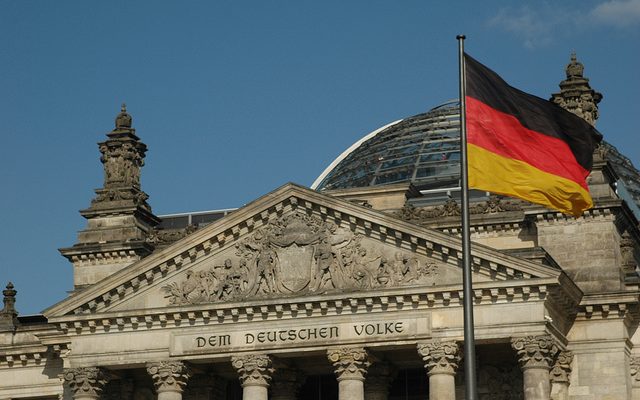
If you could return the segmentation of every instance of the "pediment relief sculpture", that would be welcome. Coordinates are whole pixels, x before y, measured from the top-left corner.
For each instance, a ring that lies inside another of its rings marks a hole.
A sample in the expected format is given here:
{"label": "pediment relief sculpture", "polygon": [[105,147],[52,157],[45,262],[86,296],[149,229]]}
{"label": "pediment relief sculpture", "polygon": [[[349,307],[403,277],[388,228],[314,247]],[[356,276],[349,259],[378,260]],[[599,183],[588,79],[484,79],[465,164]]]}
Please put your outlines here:
{"label": "pediment relief sculpture", "polygon": [[171,305],[209,303],[238,300],[342,291],[397,287],[408,285],[434,285],[441,266],[408,251],[386,246],[344,227],[301,212],[295,212],[251,233],[248,237],[238,241],[232,251],[223,254],[207,268],[188,270],[182,279],[162,287]]}
{"label": "pediment relief sculpture", "polygon": [[[449,199],[444,205],[421,207],[417,207],[407,202],[395,215],[403,220],[414,223],[420,224],[437,218],[450,217],[458,217],[462,214],[460,206],[455,199]],[[485,201],[473,203],[469,205],[469,213],[473,215],[494,214],[512,211],[519,211],[523,210],[523,202],[516,199],[509,199],[502,196],[492,195]]]}

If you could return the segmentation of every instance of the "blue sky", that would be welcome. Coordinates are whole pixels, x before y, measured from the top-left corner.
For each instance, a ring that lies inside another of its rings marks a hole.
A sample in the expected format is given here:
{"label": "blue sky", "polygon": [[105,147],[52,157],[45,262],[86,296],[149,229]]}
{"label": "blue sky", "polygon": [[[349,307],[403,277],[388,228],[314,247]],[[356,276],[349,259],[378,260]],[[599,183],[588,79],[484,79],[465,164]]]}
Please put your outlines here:
{"label": "blue sky", "polygon": [[149,147],[141,181],[155,214],[239,207],[289,181],[309,185],[335,157],[365,134],[393,120],[420,113],[457,96],[457,33],[467,34],[466,50],[516,87],[545,98],[557,90],[571,52],[575,50],[593,87],[604,94],[598,127],[607,139],[640,166],[640,143],[636,121],[640,83],[639,72],[640,0],[603,0],[512,2],[495,0],[446,2],[410,1],[332,1],[121,1],[0,1],[0,117],[1,123],[0,169],[2,225],[0,232],[0,284],[12,280],[18,291],[17,309],[23,314],[33,314],[64,298],[72,286],[72,267],[56,250],[73,244],[86,223],[77,211],[87,207],[103,176],[96,142],[104,140],[123,101],[127,103],[139,136]]}

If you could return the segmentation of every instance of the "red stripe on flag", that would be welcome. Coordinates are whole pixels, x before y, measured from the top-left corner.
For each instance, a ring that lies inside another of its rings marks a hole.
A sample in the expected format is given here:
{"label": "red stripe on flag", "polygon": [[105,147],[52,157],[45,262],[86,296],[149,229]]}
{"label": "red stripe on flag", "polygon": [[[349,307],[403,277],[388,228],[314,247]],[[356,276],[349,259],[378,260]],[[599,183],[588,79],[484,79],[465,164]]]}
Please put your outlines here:
{"label": "red stripe on flag", "polygon": [[589,173],[579,164],[567,143],[560,139],[527,129],[513,116],[496,110],[478,100],[468,96],[466,96],[466,120],[468,136],[468,143],[472,143],[496,154],[524,162],[542,171],[571,180],[588,190],[588,187],[585,180]]}

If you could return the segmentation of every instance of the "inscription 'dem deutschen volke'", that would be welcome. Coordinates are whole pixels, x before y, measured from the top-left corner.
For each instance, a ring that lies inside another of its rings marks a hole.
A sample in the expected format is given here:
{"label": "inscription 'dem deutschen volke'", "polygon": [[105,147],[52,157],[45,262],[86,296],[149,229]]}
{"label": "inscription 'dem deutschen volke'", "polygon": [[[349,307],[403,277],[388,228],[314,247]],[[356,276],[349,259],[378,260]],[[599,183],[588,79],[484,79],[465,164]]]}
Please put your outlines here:
{"label": "inscription 'dem deutschen volke'", "polygon": [[213,329],[199,334],[178,334],[173,337],[171,353],[175,355],[201,353],[221,353],[239,350],[245,350],[286,346],[294,348],[298,346],[329,345],[344,343],[371,342],[395,340],[401,340],[405,338],[426,337],[431,336],[429,319],[425,314],[424,317],[384,319],[362,322],[346,322],[326,324],[308,324],[300,325],[284,324],[274,327],[269,327],[264,329],[226,330]]}
{"label": "inscription 'dem deutschen volke'", "polygon": [[[273,330],[268,330],[244,334],[244,345],[249,345],[257,343],[281,343],[301,341],[308,341],[322,339],[340,339],[340,326],[331,326],[293,329]],[[387,335],[402,334],[405,330],[403,321],[394,321],[392,322],[382,322],[362,324],[353,324],[351,327],[356,337],[380,335]],[[228,334],[220,335],[199,336],[195,338],[196,348],[232,346],[232,336]]]}

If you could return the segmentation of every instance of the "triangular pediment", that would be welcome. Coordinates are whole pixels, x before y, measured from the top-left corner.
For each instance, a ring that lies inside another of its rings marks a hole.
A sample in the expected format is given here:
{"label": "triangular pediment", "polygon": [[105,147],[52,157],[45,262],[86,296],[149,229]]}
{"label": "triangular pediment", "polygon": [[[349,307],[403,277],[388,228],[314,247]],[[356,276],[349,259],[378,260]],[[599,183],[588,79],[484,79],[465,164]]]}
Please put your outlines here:
{"label": "triangular pediment", "polygon": [[[64,316],[191,306],[200,304],[262,302],[273,299],[328,296],[334,297],[338,294],[373,291],[396,291],[404,288],[425,287],[432,288],[461,286],[461,244],[458,238],[401,221],[390,215],[363,207],[292,184],[287,184],[224,218],[135,263],[44,311],[50,319],[59,319]],[[505,254],[482,245],[474,245],[472,250],[473,280],[482,287],[510,280],[556,279],[562,274],[559,270]]]}

